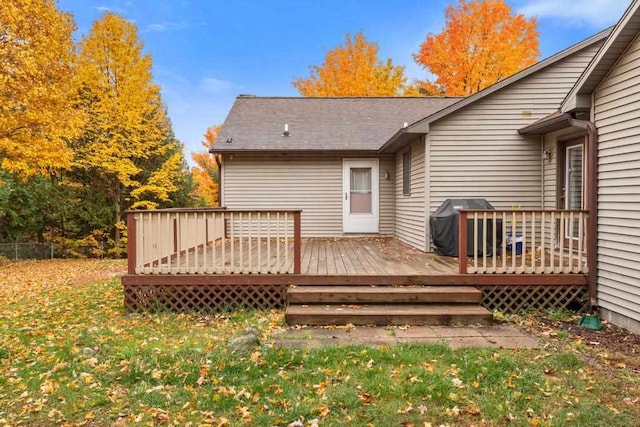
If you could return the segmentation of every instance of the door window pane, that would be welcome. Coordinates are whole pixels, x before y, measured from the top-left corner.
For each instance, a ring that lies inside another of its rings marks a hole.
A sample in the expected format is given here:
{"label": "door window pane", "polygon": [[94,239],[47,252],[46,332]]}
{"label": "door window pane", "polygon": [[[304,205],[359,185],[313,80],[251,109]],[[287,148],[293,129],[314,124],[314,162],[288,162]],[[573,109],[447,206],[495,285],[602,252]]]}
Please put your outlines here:
{"label": "door window pane", "polygon": [[[583,149],[583,145],[572,146],[567,148],[566,163],[566,197],[565,208],[569,210],[581,210],[583,207]],[[565,224],[567,238],[578,238],[578,221],[576,218],[573,225],[573,231],[571,233],[569,221]]]}
{"label": "door window pane", "polygon": [[576,146],[567,148],[567,181],[566,208],[570,210],[578,210],[582,209],[583,177],[583,146]]}
{"label": "door window pane", "polygon": [[372,183],[371,168],[351,168],[350,179],[350,213],[372,213]]}

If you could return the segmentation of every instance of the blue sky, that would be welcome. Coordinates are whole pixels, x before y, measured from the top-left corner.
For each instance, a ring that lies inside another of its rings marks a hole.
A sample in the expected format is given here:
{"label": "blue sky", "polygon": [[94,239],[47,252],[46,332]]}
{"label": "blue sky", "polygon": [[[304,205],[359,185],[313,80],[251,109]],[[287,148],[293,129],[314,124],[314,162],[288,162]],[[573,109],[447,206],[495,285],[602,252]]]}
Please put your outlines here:
{"label": "blue sky", "polygon": [[[184,143],[188,160],[190,152],[201,150],[200,142],[208,126],[222,123],[237,94],[252,94],[260,96],[296,96],[297,92],[290,83],[295,79],[308,76],[310,65],[323,63],[325,53],[344,41],[345,34],[363,30],[368,40],[379,43],[381,58],[391,57],[397,65],[405,65],[407,77],[424,79],[427,73],[414,63],[411,55],[418,50],[427,33],[439,33],[443,28],[445,7],[457,0],[314,0],[85,0],[59,0],[59,8],[74,14],[78,28],[77,38],[87,33],[92,23],[106,11],[113,11],[136,23],[147,53],[153,55],[154,79],[161,87],[177,137]],[[541,58],[549,56],[615,23],[631,0],[507,0],[514,10],[538,18]]]}

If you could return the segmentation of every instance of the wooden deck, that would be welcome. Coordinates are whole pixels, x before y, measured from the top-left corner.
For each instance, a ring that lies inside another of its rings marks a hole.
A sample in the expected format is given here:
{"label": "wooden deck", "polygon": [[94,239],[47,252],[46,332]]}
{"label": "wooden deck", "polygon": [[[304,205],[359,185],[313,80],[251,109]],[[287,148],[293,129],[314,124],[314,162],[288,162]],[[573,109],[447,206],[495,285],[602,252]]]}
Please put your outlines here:
{"label": "wooden deck", "polygon": [[[285,306],[288,291],[297,287],[315,287],[312,293],[325,292],[320,301],[336,300],[339,288],[349,295],[367,295],[374,302],[402,287],[408,288],[401,300],[406,304],[422,299],[427,287],[436,287],[437,302],[445,304],[445,286],[477,288],[482,294],[482,304],[486,309],[513,312],[538,307],[562,308],[583,300],[588,291],[589,272],[580,261],[584,256],[584,245],[578,244],[577,256],[549,258],[550,242],[557,242],[556,235],[562,236],[562,211],[559,229],[551,213],[472,212],[474,223],[510,219],[512,235],[522,234],[524,253],[508,252],[504,244],[496,257],[473,257],[460,259],[421,252],[391,237],[301,238],[301,210],[275,210],[181,209],[175,210],[132,211],[127,214],[128,240],[128,274],[122,277],[125,309],[129,311],[164,309],[179,311],[202,310],[224,310],[236,307],[266,309]],[[461,237],[459,253],[466,254],[465,239]],[[474,237],[474,248],[486,239]],[[462,232],[468,224],[463,220]],[[570,243],[567,253],[573,254]]]}
{"label": "wooden deck", "polygon": [[[565,308],[573,301],[582,299],[587,292],[587,276],[580,274],[459,274],[458,258],[422,252],[390,237],[356,237],[352,238],[310,238],[301,240],[301,274],[291,274],[293,262],[293,243],[282,239],[253,239],[250,246],[247,239],[242,246],[239,239],[228,239],[172,257],[167,273],[155,272],[123,275],[125,308],[129,311],[153,310],[157,306],[179,311],[200,310],[214,310],[246,306],[263,309],[284,306],[287,290],[292,286],[317,286],[386,287],[386,291],[398,286],[422,287],[429,286],[473,286],[483,292],[483,307],[509,312],[514,312],[533,307]],[[229,271],[230,265],[243,267],[241,273]],[[355,295],[359,292],[351,288],[348,292]],[[258,244],[261,248],[261,257],[257,256]],[[438,291],[439,299],[444,294]]]}
{"label": "wooden deck", "polygon": [[303,239],[302,258],[302,274],[313,275],[379,275],[390,276],[413,275],[445,275],[456,274],[458,266],[457,258],[444,257],[431,253],[424,253],[405,244],[394,238],[368,238]]}
{"label": "wooden deck", "polygon": [[[356,237],[352,238],[306,238],[301,241],[301,276],[446,276],[459,274],[458,258],[423,252],[411,247],[392,237]],[[173,256],[170,264],[166,264],[167,269],[176,270],[183,274],[218,274],[223,275],[238,274],[230,271],[231,266],[239,267],[242,274],[270,275],[291,274],[294,266],[293,245],[291,240],[275,239],[242,239],[237,238],[220,240],[213,244]],[[554,256],[545,253],[547,273],[560,273],[571,269],[570,260],[575,265],[578,261],[560,257],[556,251]],[[532,265],[540,265],[540,252],[532,256],[527,256],[517,259],[518,267],[528,273]],[[516,260],[508,252],[505,257],[498,255],[496,259],[497,270],[502,277],[506,266],[515,265]],[[470,268],[474,265],[474,257],[469,257],[467,261]],[[489,265],[492,259],[488,257],[483,261]],[[483,262],[481,255],[475,261]],[[479,272],[476,277],[486,275]],[[518,277],[523,274],[517,274],[511,277]]]}
{"label": "wooden deck", "polygon": [[[392,237],[363,237],[358,238],[302,238],[301,274],[312,276],[405,276],[450,275],[457,274],[458,267],[457,258],[444,257],[431,253],[425,253],[409,246]],[[219,241],[212,245],[173,258],[170,266],[179,268],[188,275],[191,269],[211,266],[208,274],[229,274],[224,267],[215,269],[213,266],[241,265],[243,274],[266,274],[270,271],[277,271],[282,274],[293,272],[293,245],[291,241],[285,242],[281,239],[241,239]]]}

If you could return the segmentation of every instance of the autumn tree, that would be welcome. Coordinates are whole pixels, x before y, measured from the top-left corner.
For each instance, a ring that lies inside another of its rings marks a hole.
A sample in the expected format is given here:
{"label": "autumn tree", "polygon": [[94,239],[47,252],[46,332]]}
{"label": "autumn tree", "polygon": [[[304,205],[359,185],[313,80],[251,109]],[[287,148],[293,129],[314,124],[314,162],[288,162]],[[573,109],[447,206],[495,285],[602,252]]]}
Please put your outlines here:
{"label": "autumn tree", "polygon": [[[161,99],[160,89],[152,80],[150,55],[142,53],[143,47],[134,24],[113,13],[107,13],[94,23],[89,34],[81,40],[78,73],[80,80],[79,103],[89,118],[85,124],[82,135],[75,143],[75,167],[86,174],[85,185],[89,185],[96,191],[105,191],[112,203],[114,224],[121,220],[124,208],[155,208],[162,202],[170,201],[181,175],[186,173],[181,144],[172,137],[171,126]],[[119,241],[119,227],[114,228],[115,241]]]}
{"label": "autumn tree", "polygon": [[193,161],[197,164],[191,168],[192,177],[196,186],[193,194],[207,206],[219,206],[219,182],[220,178],[218,165],[213,155],[209,151],[213,146],[221,126],[217,125],[208,128],[205,134],[205,140],[201,144],[205,150],[191,154]]}
{"label": "autumn tree", "polygon": [[51,168],[69,167],[72,154],[67,144],[68,138],[73,137],[78,127],[78,113],[72,102],[75,49],[72,38],[75,27],[72,15],[58,11],[54,0],[3,0],[0,9],[0,158],[4,169],[24,176],[50,172]]}
{"label": "autumn tree", "polygon": [[444,30],[439,35],[429,34],[414,57],[415,61],[437,77],[434,82],[424,82],[424,88],[427,92],[445,94],[449,96],[467,96],[479,91],[535,63],[539,55],[537,24],[535,18],[527,19],[521,14],[513,14],[511,8],[502,0],[459,0],[457,6],[449,6],[446,10],[446,21]]}
{"label": "autumn tree", "polygon": [[315,65],[311,66],[311,75],[307,78],[296,79],[292,84],[304,96],[402,96],[407,79],[404,75],[404,67],[393,65],[391,57],[381,62],[378,58],[379,47],[376,43],[368,42],[361,30],[353,38],[347,33],[344,44],[327,53],[324,64],[320,66]]}

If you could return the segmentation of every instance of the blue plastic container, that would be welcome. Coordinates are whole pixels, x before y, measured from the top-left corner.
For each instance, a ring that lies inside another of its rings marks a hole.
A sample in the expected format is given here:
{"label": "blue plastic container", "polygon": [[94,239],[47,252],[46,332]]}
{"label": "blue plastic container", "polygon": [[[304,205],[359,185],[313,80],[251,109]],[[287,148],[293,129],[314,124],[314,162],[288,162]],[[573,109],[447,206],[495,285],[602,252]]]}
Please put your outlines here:
{"label": "blue plastic container", "polygon": [[515,242],[515,254],[520,255],[523,253],[523,239],[521,234],[520,233],[516,233],[515,240],[512,236],[511,233],[507,233],[507,246],[506,244],[508,254],[512,253],[512,247]]}

